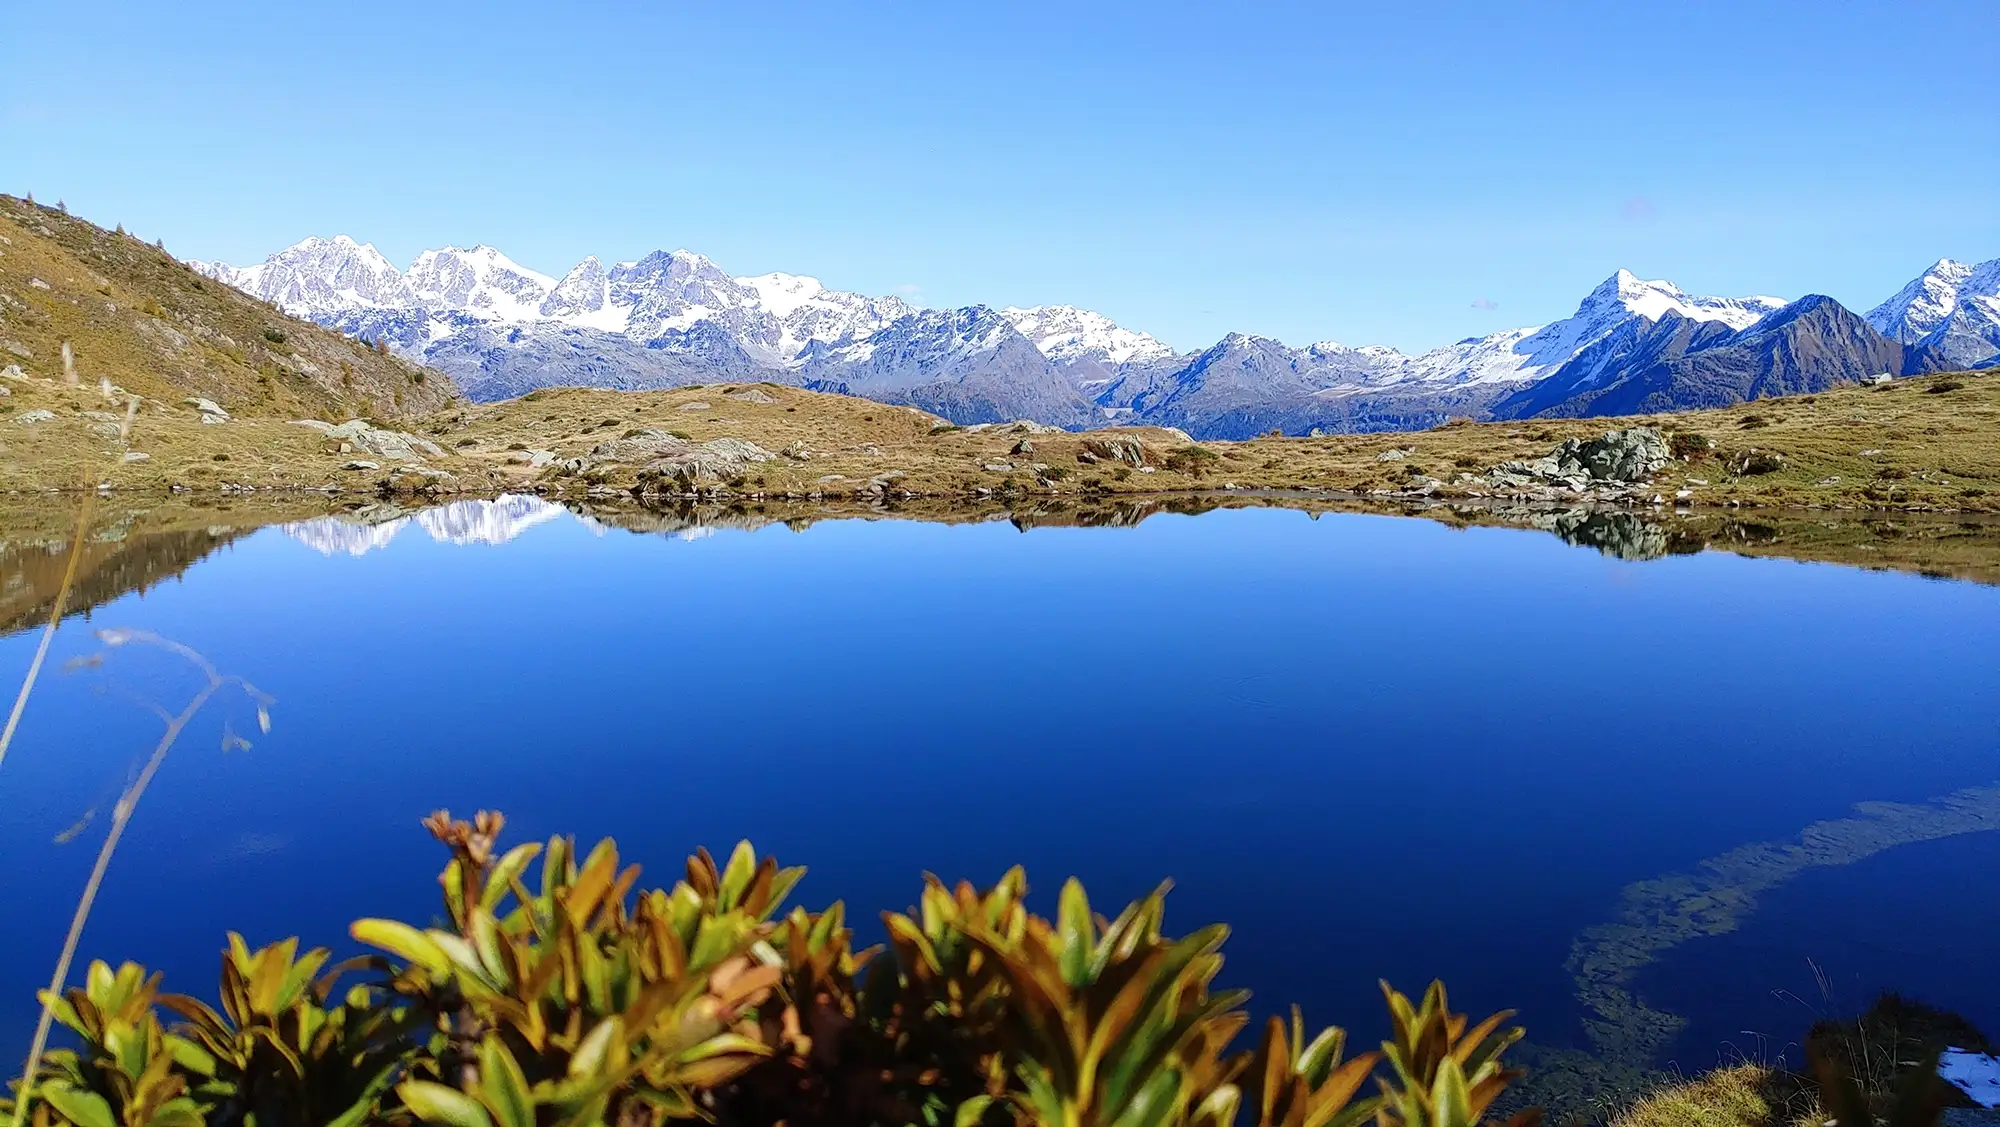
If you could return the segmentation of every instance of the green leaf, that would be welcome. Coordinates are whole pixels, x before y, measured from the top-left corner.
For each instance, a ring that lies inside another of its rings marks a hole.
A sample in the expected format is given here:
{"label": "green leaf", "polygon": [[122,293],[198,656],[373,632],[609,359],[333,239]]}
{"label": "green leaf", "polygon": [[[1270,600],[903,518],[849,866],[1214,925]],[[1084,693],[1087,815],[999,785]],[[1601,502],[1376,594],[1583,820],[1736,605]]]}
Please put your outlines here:
{"label": "green leaf", "polygon": [[986,1095],[978,1095],[966,1100],[959,1105],[954,1116],[954,1127],[977,1127],[993,1101],[993,1097]]}
{"label": "green leaf", "polygon": [[80,1127],[119,1127],[108,1101],[94,1092],[56,1086],[44,1086],[40,1092],[43,1099],[65,1117]]}
{"label": "green leaf", "polygon": [[1086,893],[1080,881],[1073,876],[1065,882],[1060,894],[1057,930],[1061,941],[1060,964],[1064,980],[1074,988],[1089,985],[1095,943],[1094,928]]}
{"label": "green leaf", "polygon": [[477,1101],[457,1090],[437,1083],[413,1079],[401,1083],[396,1090],[406,1108],[424,1122],[452,1127],[494,1127],[490,1116]]}
{"label": "green leaf", "polygon": [[1167,1068],[1159,1071],[1139,1089],[1130,1102],[1112,1123],[1112,1127],[1156,1127],[1167,1122],[1174,1112],[1181,1093],[1182,1077],[1175,1069]]}
{"label": "green leaf", "polygon": [[568,1066],[568,1075],[573,1078],[590,1077],[611,1067],[618,1067],[621,1062],[610,1059],[612,1047],[623,1035],[622,1021],[616,1016],[599,1023],[581,1042],[573,1054]]}
{"label": "green leaf", "polygon": [[483,1099],[499,1121],[499,1127],[535,1127],[534,1102],[530,1095],[526,1078],[514,1057],[497,1037],[488,1037],[480,1047],[480,1083]]}
{"label": "green leaf", "polygon": [[1468,1091],[1463,1073],[1456,1059],[1447,1057],[1440,1062],[1437,1075],[1432,1087],[1433,1113],[1431,1127],[1472,1127],[1473,1121]]}
{"label": "green leaf", "polygon": [[511,849],[498,860],[487,877],[481,896],[481,906],[492,912],[509,890],[513,881],[542,850],[540,843],[527,843]]}
{"label": "green leaf", "polygon": [[756,874],[756,853],[747,839],[738,843],[722,873],[718,894],[719,905],[724,909],[735,908]]}
{"label": "green leaf", "polygon": [[442,948],[426,933],[399,921],[369,918],[356,921],[350,926],[350,935],[359,942],[379,948],[438,975],[449,975],[453,962]]}

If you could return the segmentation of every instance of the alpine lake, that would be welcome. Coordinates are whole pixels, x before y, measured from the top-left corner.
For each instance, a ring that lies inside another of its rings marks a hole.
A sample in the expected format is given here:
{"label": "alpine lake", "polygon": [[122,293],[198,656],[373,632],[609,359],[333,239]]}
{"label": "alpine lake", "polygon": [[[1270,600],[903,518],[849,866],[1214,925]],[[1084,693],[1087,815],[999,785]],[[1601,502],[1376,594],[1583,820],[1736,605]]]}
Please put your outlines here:
{"label": "alpine lake", "polygon": [[[268,733],[243,695],[224,692],[182,736],[131,822],[85,933],[80,959],[135,960],[164,973],[167,988],[209,994],[227,931],[259,944],[292,935],[351,954],[348,923],[362,916],[433,919],[444,852],[418,824],[432,810],[505,812],[507,840],[614,837],[648,882],[671,883],[696,846],[722,854],[741,838],[809,872],[794,898],[814,908],[842,899],[865,937],[879,936],[878,912],[913,905],[924,873],[985,884],[1023,864],[1038,911],[1076,874],[1106,914],[1170,877],[1169,928],[1230,923],[1223,983],[1253,990],[1253,1006],[1380,1037],[1380,978],[1411,992],[1440,977],[1466,1012],[1518,1009],[1541,1073],[1587,1089],[1662,1068],[1787,1058],[1816,1017],[1856,1013],[1889,987],[2000,1029],[2000,523],[1860,514],[1363,507],[1243,495],[971,509],[578,507],[520,494],[423,508],[243,498],[99,503],[51,659],[0,774],[0,844],[8,857],[0,1014],[18,1051],[116,799],[202,675],[149,637],[180,643],[271,697]],[[9,687],[29,664],[67,562],[78,502],[0,500],[0,663]]]}

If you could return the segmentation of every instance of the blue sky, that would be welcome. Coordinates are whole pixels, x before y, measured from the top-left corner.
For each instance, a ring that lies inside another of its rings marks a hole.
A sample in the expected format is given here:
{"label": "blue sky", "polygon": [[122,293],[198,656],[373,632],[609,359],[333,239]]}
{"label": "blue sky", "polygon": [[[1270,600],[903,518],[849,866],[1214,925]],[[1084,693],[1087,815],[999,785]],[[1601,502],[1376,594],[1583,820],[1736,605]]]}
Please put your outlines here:
{"label": "blue sky", "polygon": [[404,264],[424,246],[486,242],[555,275],[588,253],[614,260],[685,245],[742,274],[784,269],[870,293],[903,292],[925,305],[1079,303],[1187,349],[1234,331],[1416,348],[1561,316],[1616,267],[1712,293],[1826,294],[1865,309],[1939,257],[2000,257],[2000,125],[1983,56],[2000,23],[1993,0],[1677,3],[1090,4],[258,3],[99,4],[12,5],[7,68],[0,70],[0,190],[64,199],[78,215],[126,226],[182,255],[247,263],[309,234],[350,233]]}

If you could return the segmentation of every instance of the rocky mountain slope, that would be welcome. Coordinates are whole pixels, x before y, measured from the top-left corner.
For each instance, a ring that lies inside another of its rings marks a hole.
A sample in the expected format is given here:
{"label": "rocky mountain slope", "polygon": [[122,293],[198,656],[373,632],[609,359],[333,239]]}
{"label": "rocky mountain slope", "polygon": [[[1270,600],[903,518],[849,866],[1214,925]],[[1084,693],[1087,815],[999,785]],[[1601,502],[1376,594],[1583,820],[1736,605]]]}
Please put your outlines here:
{"label": "rocky mountain slope", "polygon": [[[94,386],[101,378],[150,400],[158,410],[192,397],[207,399],[234,414],[306,417],[370,415],[385,418],[426,413],[452,403],[458,392],[448,377],[277,309],[204,277],[155,246],[70,216],[62,210],[0,194],[0,367],[28,379],[65,379],[60,350],[69,342],[78,379]],[[342,275],[343,285],[366,286],[372,279]]]}
{"label": "rocky mountain slope", "polygon": [[1718,322],[1697,322],[1669,311],[1657,321],[1639,319],[1620,327],[1545,378],[1493,404],[1493,417],[1512,418],[1629,414],[1725,406],[1754,399],[1822,391],[1876,377],[1920,374],[1949,366],[1925,345],[1906,346],[1881,334],[1862,318],[1828,297],[1811,294],[1736,332]]}
{"label": "rocky mountain slope", "polygon": [[1943,258],[1883,304],[1868,312],[1866,320],[1878,331],[1902,343],[1920,345],[1932,351],[1943,363],[1955,368],[1974,369],[2000,365],[2000,258],[1975,266]]}
{"label": "rocky mountain slope", "polygon": [[1454,417],[1493,418],[1693,407],[1891,373],[2000,361],[2000,262],[1976,268],[1944,261],[1862,321],[1819,297],[1761,337],[1742,336],[1789,306],[1779,297],[1703,297],[1620,270],[1586,295],[1573,314],[1556,322],[1469,339],[1419,354],[1326,341],[1296,349],[1268,338],[1232,333],[1210,348],[1184,354],[1092,311],[1066,306],[916,310],[898,299],[840,292],[798,274],[732,277],[711,261],[689,251],[658,252],[609,267],[589,257],[558,280],[520,266],[490,247],[426,251],[401,272],[373,249],[346,237],[307,240],[249,268],[197,263],[199,269],[285,308],[451,372],[474,400],[491,401],[548,385],[653,390],[721,380],[756,380],[842,392],[924,408],[961,424],[1025,417],[1074,429],[1108,422],[1171,425],[1201,437],[1420,428]]}

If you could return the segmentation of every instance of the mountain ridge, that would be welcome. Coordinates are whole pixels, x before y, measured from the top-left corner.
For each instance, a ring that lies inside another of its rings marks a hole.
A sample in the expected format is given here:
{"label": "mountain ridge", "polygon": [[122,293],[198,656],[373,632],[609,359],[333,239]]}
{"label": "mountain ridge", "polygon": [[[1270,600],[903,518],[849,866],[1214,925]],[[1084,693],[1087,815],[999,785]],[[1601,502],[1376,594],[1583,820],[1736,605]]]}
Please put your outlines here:
{"label": "mountain ridge", "polygon": [[[573,385],[639,390],[746,378],[849,393],[933,410],[961,425],[1020,417],[1072,428],[1120,422],[1159,423],[1217,439],[1278,431],[1400,429],[1512,410],[1591,410],[1640,386],[1601,370],[1608,362],[1681,364],[1680,376],[1654,371],[1649,403],[1708,403],[1701,388],[1814,385],[1813,372],[1783,372],[1782,356],[1764,357],[1774,370],[1723,377],[1720,358],[1686,359],[1718,342],[1718,327],[1739,334],[1789,306],[1780,297],[1706,297],[1620,269],[1588,292],[1571,315],[1552,322],[1470,338],[1419,353],[1322,341],[1298,349],[1269,338],[1232,332],[1210,347],[1183,353],[1092,310],[1066,304],[921,310],[900,299],[833,290],[806,274],[735,276],[690,250],[658,251],[612,265],[588,256],[558,279],[522,267],[491,246],[421,252],[408,271],[398,272],[369,244],[344,236],[305,240],[249,268],[197,262],[196,268],[265,299],[453,374],[473,399],[491,400],[544,386]],[[1919,369],[2000,361],[2000,261],[1970,268],[1946,259],[1860,320],[1875,335],[1929,356]],[[1882,344],[1846,321],[1805,352],[1831,379],[1842,379],[1889,356]],[[1656,327],[1668,320],[1689,322],[1688,339],[1665,361]],[[1560,377],[1575,399],[1566,405],[1541,383]],[[1593,372],[1574,367],[1588,352]]]}

